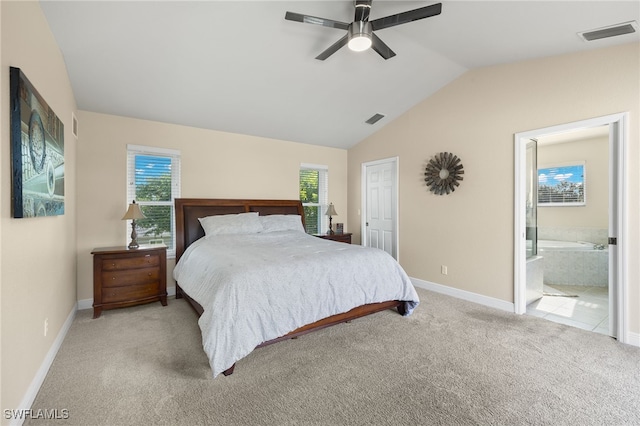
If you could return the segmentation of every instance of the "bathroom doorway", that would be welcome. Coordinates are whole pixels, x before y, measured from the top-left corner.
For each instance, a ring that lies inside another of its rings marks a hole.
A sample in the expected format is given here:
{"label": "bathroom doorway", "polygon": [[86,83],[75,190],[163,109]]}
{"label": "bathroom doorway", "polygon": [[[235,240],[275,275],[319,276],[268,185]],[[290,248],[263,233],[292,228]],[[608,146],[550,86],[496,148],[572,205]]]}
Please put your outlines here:
{"label": "bathroom doorway", "polygon": [[624,139],[625,113],[516,134],[515,215],[515,287],[515,313],[536,315],[554,321],[613,336],[624,342],[626,338],[626,303],[624,220]]}
{"label": "bathroom doorway", "polygon": [[586,129],[576,130],[549,136],[541,136],[527,145],[527,188],[529,194],[527,198],[527,314],[591,331],[609,335],[608,261],[609,139],[609,124]]}

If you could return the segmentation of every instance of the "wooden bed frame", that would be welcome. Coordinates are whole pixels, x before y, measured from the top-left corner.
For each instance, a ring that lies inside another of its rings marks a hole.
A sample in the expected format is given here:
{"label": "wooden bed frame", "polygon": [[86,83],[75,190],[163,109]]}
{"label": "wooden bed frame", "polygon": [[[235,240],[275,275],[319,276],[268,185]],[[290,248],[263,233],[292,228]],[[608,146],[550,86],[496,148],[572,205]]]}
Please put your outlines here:
{"label": "wooden bed frame", "polygon": [[[261,215],[280,214],[295,214],[300,215],[304,226],[304,211],[300,200],[266,200],[181,198],[175,200],[176,234],[176,263],[189,245],[205,235],[198,218],[215,215],[257,212]],[[367,304],[354,308],[347,312],[331,316],[299,328],[283,336],[264,342],[256,347],[263,347],[284,340],[294,338],[313,331],[388,309],[397,309],[400,314],[404,314],[404,304],[399,301],[388,301],[379,303]],[[204,312],[203,307],[185,293],[176,282],[176,299],[185,298],[199,316]],[[222,373],[226,376],[232,374],[236,364]]]}

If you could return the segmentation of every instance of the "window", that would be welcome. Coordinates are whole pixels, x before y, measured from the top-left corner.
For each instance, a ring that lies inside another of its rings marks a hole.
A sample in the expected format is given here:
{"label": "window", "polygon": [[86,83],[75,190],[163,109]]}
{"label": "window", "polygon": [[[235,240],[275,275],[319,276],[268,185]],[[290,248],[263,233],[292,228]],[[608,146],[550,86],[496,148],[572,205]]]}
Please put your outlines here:
{"label": "window", "polygon": [[328,203],[328,170],[327,166],[304,164],[300,167],[299,185],[300,193],[300,199],[303,205],[305,216],[305,225],[307,233],[312,234],[324,233],[328,228],[328,219],[325,213]]}
{"label": "window", "polygon": [[175,257],[175,215],[174,200],[180,196],[180,151],[149,147],[145,146],[127,145],[127,205],[134,200],[140,205],[141,210],[147,218],[136,221],[136,229],[138,236],[138,242],[142,245],[163,244],[167,246],[167,252],[170,257]]}
{"label": "window", "polygon": [[572,163],[562,165],[544,167],[538,168],[538,206],[582,206],[586,205],[585,192],[585,163]]}

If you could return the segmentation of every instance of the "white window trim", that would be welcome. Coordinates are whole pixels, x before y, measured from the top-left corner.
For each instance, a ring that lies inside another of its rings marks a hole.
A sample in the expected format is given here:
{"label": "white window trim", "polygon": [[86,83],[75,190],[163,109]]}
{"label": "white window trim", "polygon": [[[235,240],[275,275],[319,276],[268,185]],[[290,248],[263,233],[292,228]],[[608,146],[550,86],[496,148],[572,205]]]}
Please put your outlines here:
{"label": "white window trim", "polygon": [[[586,169],[586,161],[571,161],[573,162],[554,163],[538,165],[536,174],[539,180],[539,174],[541,169],[546,169],[560,167],[582,166],[583,170],[583,179],[582,183],[583,189],[583,200],[574,202],[538,202],[537,207],[579,207],[587,205],[587,182],[586,178],[587,174]],[[540,184],[538,180],[538,188]]]}
{"label": "white window trim", "polygon": [[316,206],[320,207],[320,229],[318,229],[319,234],[326,233],[328,229],[328,218],[325,214],[327,208],[329,204],[329,167],[326,165],[315,164],[309,163],[301,163],[299,170],[313,170],[322,171],[326,173],[324,181],[326,188],[324,192],[321,187],[318,189],[326,194],[326,199],[322,200],[323,196],[319,196],[319,203],[303,203],[303,206]]}
{"label": "white window trim", "polygon": [[[141,145],[127,144],[127,170],[126,189],[127,205],[131,203],[129,187],[135,173],[135,164],[129,161],[130,155],[142,154],[143,155],[153,155],[168,156],[172,157],[172,179],[171,222],[173,227],[172,238],[173,240],[172,249],[167,248],[167,258],[171,259],[175,257],[176,253],[175,249],[176,245],[175,218],[175,198],[180,198],[181,188],[181,176],[180,172],[181,162],[181,154],[180,150],[147,146]],[[127,242],[130,236],[130,226],[127,235]],[[147,205],[153,205],[155,202],[148,202]],[[158,203],[158,205],[164,205],[167,203]]]}

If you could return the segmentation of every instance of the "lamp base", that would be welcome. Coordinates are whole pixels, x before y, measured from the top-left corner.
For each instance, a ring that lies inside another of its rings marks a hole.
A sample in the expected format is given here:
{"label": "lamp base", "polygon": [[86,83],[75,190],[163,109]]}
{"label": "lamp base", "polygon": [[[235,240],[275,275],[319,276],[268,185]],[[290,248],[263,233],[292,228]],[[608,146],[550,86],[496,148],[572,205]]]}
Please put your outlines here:
{"label": "lamp base", "polygon": [[137,235],[135,227],[135,220],[132,220],[132,226],[131,241],[129,245],[128,246],[129,249],[138,249],[139,245],[137,241]]}

